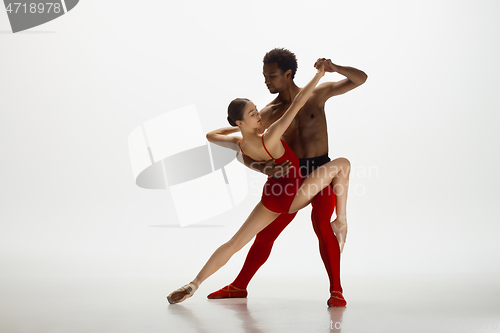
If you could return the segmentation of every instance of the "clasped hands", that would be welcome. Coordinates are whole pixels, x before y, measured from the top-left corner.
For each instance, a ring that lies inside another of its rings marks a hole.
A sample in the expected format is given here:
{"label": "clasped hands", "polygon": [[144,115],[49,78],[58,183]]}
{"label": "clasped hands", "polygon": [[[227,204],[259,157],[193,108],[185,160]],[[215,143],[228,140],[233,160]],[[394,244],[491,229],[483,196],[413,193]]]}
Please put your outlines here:
{"label": "clasped hands", "polygon": [[324,71],[332,73],[333,72],[337,72],[337,67],[336,65],[332,63],[331,59],[322,58],[318,58],[314,65],[314,66],[317,70],[322,65],[320,64],[324,64]]}

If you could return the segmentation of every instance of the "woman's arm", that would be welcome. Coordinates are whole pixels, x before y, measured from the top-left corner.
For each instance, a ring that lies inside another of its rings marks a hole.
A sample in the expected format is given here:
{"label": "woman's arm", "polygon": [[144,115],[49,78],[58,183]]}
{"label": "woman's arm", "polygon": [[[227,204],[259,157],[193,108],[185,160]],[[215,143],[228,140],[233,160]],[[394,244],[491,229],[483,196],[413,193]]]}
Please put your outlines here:
{"label": "woman's arm", "polygon": [[240,136],[230,136],[229,134],[235,133],[239,131],[239,127],[236,126],[232,127],[226,127],[215,130],[207,133],[206,137],[208,141],[223,147],[235,150],[239,152],[238,143],[241,138]]}
{"label": "woman's arm", "polygon": [[291,123],[300,109],[303,107],[311,95],[319,81],[325,74],[325,66],[324,61],[320,61],[322,62],[317,62],[316,67],[318,70],[316,74],[313,78],[295,97],[287,111],[283,115],[283,116],[272,124],[268,129],[266,133],[266,140],[279,140]]}

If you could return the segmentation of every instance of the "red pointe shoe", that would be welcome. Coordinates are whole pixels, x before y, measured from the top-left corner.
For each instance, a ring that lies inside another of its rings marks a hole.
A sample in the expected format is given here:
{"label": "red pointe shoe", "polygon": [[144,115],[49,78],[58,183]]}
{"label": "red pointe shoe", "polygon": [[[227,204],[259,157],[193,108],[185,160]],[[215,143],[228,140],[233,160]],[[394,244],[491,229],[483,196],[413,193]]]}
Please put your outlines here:
{"label": "red pointe shoe", "polygon": [[232,298],[246,298],[248,293],[247,294],[247,290],[237,288],[231,285],[228,285],[217,291],[212,293],[207,296],[208,299]]}
{"label": "red pointe shoe", "polygon": [[331,296],[327,302],[328,307],[342,307],[346,306],[347,303],[343,296],[341,292],[337,291],[333,291],[332,293],[331,291]]}

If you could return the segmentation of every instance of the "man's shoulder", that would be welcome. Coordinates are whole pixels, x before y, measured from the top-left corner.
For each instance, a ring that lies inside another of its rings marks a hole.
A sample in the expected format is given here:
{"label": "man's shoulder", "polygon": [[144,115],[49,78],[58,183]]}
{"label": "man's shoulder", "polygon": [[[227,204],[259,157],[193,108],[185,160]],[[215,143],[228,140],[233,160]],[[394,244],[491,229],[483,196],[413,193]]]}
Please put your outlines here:
{"label": "man's shoulder", "polygon": [[282,116],[283,112],[283,106],[281,101],[277,98],[274,99],[274,100],[269,103],[263,108],[260,111],[265,127],[267,128],[278,119]]}
{"label": "man's shoulder", "polygon": [[282,102],[279,100],[279,97],[277,97],[275,98],[264,107],[267,108],[274,108],[279,104]]}
{"label": "man's shoulder", "polygon": [[275,99],[268,103],[265,107],[261,109],[261,113],[270,114],[272,114],[280,109],[280,106],[282,106],[282,102],[277,98],[275,98]]}

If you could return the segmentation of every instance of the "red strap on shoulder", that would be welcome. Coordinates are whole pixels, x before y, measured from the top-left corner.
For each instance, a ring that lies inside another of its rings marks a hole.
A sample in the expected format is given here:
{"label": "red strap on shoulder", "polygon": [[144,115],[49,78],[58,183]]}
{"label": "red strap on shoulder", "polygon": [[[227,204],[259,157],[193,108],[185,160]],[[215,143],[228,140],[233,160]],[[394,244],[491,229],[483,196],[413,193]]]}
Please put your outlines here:
{"label": "red strap on shoulder", "polygon": [[241,143],[242,139],[240,139],[238,143],[240,150],[242,153],[244,155],[248,157],[249,157],[249,156],[245,154],[241,147]]}
{"label": "red strap on shoulder", "polygon": [[275,158],[269,153],[269,152],[266,147],[264,143],[264,135],[262,135],[262,143],[265,150],[269,156],[273,159]]}
{"label": "red strap on shoulder", "polygon": [[[244,155],[253,160],[253,158],[252,158],[246,154],[244,152],[241,147],[241,143],[242,139],[240,139],[238,143],[240,150],[242,153]],[[266,161],[255,161],[261,163]]]}

